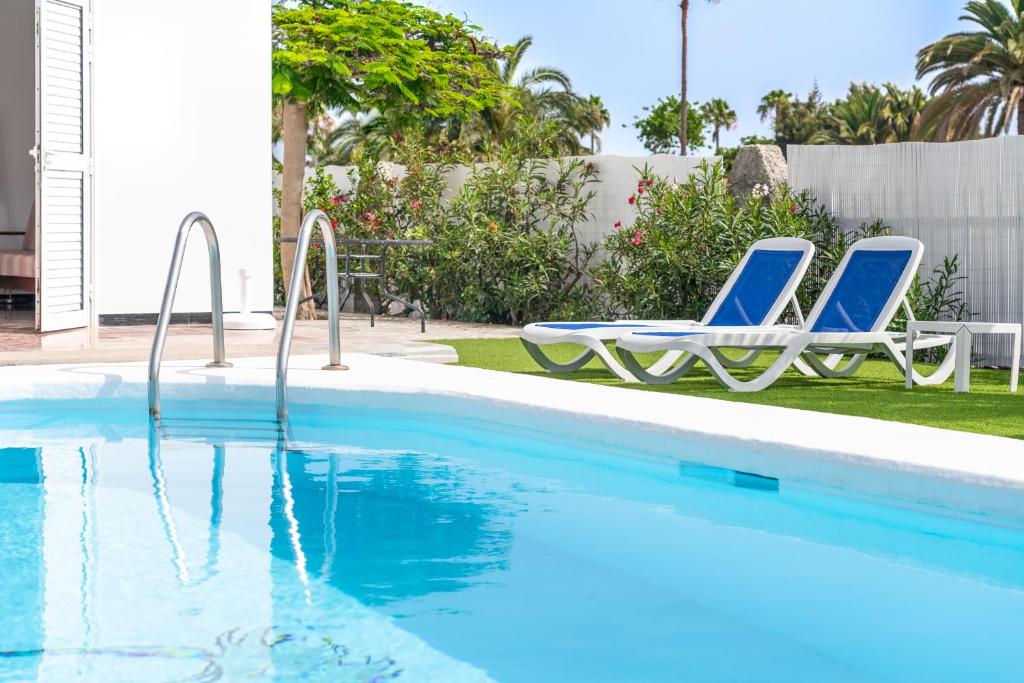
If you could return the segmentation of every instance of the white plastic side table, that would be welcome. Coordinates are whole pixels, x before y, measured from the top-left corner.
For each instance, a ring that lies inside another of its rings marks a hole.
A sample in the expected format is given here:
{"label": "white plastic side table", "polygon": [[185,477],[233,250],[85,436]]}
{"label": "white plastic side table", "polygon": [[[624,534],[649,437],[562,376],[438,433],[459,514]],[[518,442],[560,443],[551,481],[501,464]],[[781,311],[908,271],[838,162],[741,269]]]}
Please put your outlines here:
{"label": "white plastic side table", "polygon": [[1020,357],[1021,353],[1022,325],[1010,323],[991,323],[970,321],[960,322],[936,321],[908,321],[906,340],[906,386],[909,390],[913,386],[912,367],[914,340],[917,334],[926,332],[944,334],[954,334],[956,339],[955,350],[954,391],[958,393],[968,392],[970,388],[971,355],[972,337],[977,334],[1008,334],[1013,336],[1013,346],[1010,385],[1010,392],[1017,392]]}

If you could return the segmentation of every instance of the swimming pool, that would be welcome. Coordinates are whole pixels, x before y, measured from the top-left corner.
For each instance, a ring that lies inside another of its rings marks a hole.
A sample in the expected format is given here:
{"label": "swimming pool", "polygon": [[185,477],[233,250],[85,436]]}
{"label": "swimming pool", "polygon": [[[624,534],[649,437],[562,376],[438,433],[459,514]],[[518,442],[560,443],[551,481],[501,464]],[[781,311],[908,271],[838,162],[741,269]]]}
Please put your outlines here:
{"label": "swimming pool", "polygon": [[527,413],[454,406],[425,395],[364,408],[295,406],[286,444],[280,438],[266,402],[168,401],[163,422],[150,424],[141,398],[0,402],[0,480],[0,680],[219,680],[602,681],[1018,681],[1024,673],[1019,627],[1024,608],[1024,526],[1019,518],[963,512],[704,464],[708,446],[620,431],[619,447],[597,439],[590,425],[563,420],[558,431]]}

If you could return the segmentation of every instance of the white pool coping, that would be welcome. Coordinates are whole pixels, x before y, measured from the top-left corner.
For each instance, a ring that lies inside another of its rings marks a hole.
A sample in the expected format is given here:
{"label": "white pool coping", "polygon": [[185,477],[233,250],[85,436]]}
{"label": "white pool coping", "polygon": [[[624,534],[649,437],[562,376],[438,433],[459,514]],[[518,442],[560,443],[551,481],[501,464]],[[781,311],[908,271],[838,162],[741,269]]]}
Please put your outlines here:
{"label": "white pool coping", "polygon": [[[584,428],[586,439],[627,449],[658,450],[679,446],[682,458],[771,476],[853,488],[860,492],[956,505],[963,509],[1024,514],[1024,441],[850,416],[611,387],[540,377],[358,354],[343,355],[348,372],[322,372],[327,356],[292,357],[289,378],[290,398],[295,407],[307,403],[431,409],[571,435]],[[140,363],[18,366],[0,368],[0,400],[138,397],[146,396],[146,366]],[[273,405],[274,362],[272,358],[232,359],[233,369],[206,369],[191,361],[168,361],[163,368],[161,384],[165,398],[266,400],[270,412]]]}

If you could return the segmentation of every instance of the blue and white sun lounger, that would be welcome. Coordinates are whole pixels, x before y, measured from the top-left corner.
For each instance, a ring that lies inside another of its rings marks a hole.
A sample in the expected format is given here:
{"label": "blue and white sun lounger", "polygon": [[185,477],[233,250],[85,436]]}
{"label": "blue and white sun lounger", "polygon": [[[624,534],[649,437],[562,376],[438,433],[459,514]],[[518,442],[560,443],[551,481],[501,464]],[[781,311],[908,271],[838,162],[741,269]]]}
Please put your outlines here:
{"label": "blue and white sun lounger", "polygon": [[[614,340],[628,332],[659,329],[667,327],[700,328],[711,326],[745,326],[770,325],[776,322],[789,303],[793,304],[798,320],[802,321],[802,315],[796,299],[796,291],[814,255],[814,245],[806,239],[782,237],[759,240],[750,247],[700,321],[686,320],[623,320],[612,322],[546,322],[527,325],[521,332],[521,341],[532,357],[547,371],[558,373],[575,371],[596,355],[609,370],[623,380],[635,382],[636,378],[614,358],[605,345],[605,341]],[[545,354],[540,346],[565,343],[585,347],[581,354],[567,363],[558,363]],[[680,358],[681,352],[669,351],[656,363],[645,370],[645,374],[656,374],[671,367]],[[751,364],[760,352],[755,352],[737,361],[728,361],[734,368]]]}
{"label": "blue and white sun lounger", "polygon": [[[913,316],[905,298],[921,260],[923,245],[918,240],[905,237],[876,237],[859,241],[848,251],[803,325],[800,329],[777,327],[739,327],[711,330],[638,330],[621,336],[617,343],[619,354],[628,369],[647,383],[668,383],[687,372],[698,359],[704,362],[719,382],[731,390],[745,392],[758,391],[772,385],[791,365],[807,376],[846,377],[853,375],[869,353],[883,353],[903,371],[907,362],[901,349],[905,341],[905,334],[885,331],[900,305],[904,305],[911,320]],[[745,349],[749,352],[781,350],[779,357],[758,377],[743,382],[730,375],[722,358],[722,349]],[[953,370],[955,338],[944,335],[927,335],[915,340],[915,348],[950,347],[946,360],[927,378],[914,371],[913,378],[917,384],[938,384],[944,382]],[[632,354],[643,352],[670,352],[690,354],[674,368],[655,373],[646,372]]]}

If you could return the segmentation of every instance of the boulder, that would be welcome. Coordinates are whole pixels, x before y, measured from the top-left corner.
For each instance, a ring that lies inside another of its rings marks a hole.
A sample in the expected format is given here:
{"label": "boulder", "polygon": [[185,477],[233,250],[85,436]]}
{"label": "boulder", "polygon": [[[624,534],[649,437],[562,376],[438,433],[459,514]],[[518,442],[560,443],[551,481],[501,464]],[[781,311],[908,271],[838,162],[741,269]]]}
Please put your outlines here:
{"label": "boulder", "polygon": [[748,145],[740,148],[733,164],[729,178],[729,191],[738,200],[743,201],[754,192],[763,196],[769,193],[774,193],[788,182],[788,167],[780,147],[776,145]]}

